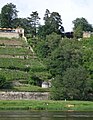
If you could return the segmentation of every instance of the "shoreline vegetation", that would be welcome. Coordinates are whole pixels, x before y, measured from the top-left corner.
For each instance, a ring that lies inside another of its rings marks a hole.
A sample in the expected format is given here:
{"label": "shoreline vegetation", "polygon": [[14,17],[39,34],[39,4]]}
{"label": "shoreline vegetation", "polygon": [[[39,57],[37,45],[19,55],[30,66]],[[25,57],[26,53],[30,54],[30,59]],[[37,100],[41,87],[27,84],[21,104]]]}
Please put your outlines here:
{"label": "shoreline vegetation", "polygon": [[62,100],[64,101],[59,101],[45,100],[47,101],[43,100],[42,101],[36,100],[0,100],[0,110],[32,110],[39,111],[37,110],[52,111],[67,111],[71,112],[76,111],[93,111],[93,102],[89,101],[70,101]]}

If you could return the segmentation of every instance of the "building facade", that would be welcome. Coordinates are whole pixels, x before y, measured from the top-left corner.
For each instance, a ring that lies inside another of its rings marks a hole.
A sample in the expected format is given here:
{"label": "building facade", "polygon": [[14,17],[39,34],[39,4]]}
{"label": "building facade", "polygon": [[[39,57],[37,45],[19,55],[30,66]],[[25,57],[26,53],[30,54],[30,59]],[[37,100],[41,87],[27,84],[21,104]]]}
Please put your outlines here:
{"label": "building facade", "polygon": [[24,29],[23,28],[19,28],[19,27],[15,29],[7,28],[0,28],[0,37],[14,38],[24,37]]}

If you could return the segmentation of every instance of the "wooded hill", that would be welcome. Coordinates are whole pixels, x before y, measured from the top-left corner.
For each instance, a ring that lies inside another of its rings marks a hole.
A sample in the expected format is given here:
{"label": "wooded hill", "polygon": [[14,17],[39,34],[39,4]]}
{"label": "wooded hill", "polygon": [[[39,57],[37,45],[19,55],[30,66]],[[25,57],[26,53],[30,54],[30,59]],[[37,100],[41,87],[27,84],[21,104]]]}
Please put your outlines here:
{"label": "wooded hill", "polygon": [[[31,91],[32,86],[31,85],[35,85],[35,92],[36,90],[36,86],[37,86],[41,86],[42,81],[51,81],[52,86],[51,89],[51,99],[58,100],[66,99],[73,100],[73,99],[80,100],[93,100],[93,27],[85,18],[81,17],[82,18],[77,18],[72,22],[74,26],[72,31],[73,35],[74,36],[70,35],[71,36],[67,38],[67,36],[63,33],[65,33],[65,29],[62,23],[62,19],[60,14],[57,12],[51,12],[50,10],[46,9],[43,19],[44,21],[44,25],[41,25],[39,21],[40,19],[39,15],[37,11],[32,12],[29,17],[25,18],[18,18],[17,15],[18,10],[17,12],[16,6],[11,3],[6,5],[1,9],[0,20],[0,27],[3,28],[16,28],[19,26],[24,29],[28,44],[22,41],[25,41],[23,40],[14,40],[16,39],[11,40],[3,39],[0,43],[0,67],[1,67],[0,71],[1,88],[8,88],[8,85],[13,89],[17,90]],[[83,38],[83,33],[85,32],[89,34],[91,34],[85,38]],[[32,47],[35,52],[34,54],[31,50]],[[21,83],[25,83],[22,89]],[[42,89],[39,87],[39,91]],[[12,84],[7,84],[10,82]],[[18,83],[19,85],[21,87],[18,87]],[[9,18],[11,19],[6,19]],[[6,85],[4,84],[7,83]],[[30,83],[30,87],[29,86]]]}

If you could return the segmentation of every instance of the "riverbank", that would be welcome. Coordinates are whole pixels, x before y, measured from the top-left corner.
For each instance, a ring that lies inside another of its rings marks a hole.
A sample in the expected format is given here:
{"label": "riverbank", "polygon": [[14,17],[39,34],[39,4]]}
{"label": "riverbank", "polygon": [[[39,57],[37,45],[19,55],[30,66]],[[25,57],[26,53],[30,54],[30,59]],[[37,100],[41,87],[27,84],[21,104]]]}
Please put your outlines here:
{"label": "riverbank", "polygon": [[2,100],[4,101],[0,100],[0,110],[42,110],[57,111],[93,111],[93,102],[85,101],[50,101],[52,100],[43,101],[39,100],[41,101],[37,100],[39,101],[35,100]]}

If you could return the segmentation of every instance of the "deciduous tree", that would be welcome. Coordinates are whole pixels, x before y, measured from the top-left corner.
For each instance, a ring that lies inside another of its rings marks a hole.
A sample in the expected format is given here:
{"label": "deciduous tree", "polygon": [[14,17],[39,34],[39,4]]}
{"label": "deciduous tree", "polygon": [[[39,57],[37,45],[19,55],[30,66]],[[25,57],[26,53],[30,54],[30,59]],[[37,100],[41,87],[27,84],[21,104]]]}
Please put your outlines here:
{"label": "deciduous tree", "polygon": [[46,35],[52,34],[54,32],[58,34],[60,34],[63,30],[64,32],[64,27],[62,25],[62,21],[61,16],[58,12],[54,12],[50,13],[51,12],[47,9],[45,13],[44,20],[44,25],[40,26],[39,31],[38,33],[40,37],[46,37]]}
{"label": "deciduous tree", "polygon": [[40,18],[38,12],[36,10],[34,13],[33,11],[31,15],[30,13],[30,17],[28,17],[28,21],[31,26],[31,30],[32,29],[31,31],[33,32],[31,32],[33,36],[36,36],[37,35],[38,27],[40,23],[39,22]]}
{"label": "deciduous tree", "polygon": [[8,4],[7,4],[4,6],[3,7],[1,10],[1,27],[4,28],[12,28],[12,23],[15,18],[17,18],[17,12],[18,12],[16,8],[16,5],[15,5],[11,3],[10,3]]}
{"label": "deciduous tree", "polygon": [[74,27],[73,29],[75,34],[74,34],[76,38],[82,38],[83,32],[84,31],[91,31],[92,33],[93,29],[92,25],[88,23],[88,22],[85,18],[81,17],[83,18],[77,18],[73,21]]}

